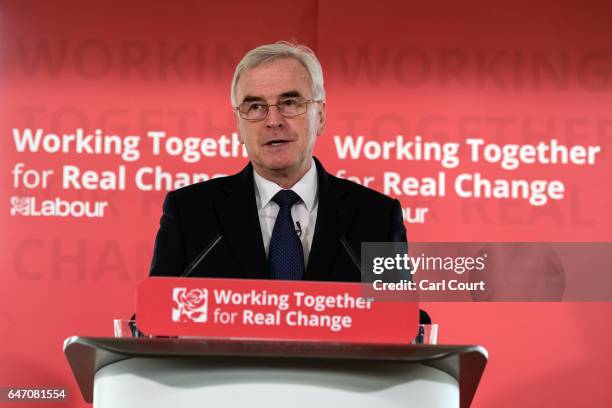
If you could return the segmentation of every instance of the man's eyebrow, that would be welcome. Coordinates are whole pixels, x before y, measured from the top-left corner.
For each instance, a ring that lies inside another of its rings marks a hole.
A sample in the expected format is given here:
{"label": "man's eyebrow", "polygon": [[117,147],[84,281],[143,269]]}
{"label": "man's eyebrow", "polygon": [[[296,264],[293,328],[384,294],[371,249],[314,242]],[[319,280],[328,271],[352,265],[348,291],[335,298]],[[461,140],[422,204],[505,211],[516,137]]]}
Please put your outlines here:
{"label": "man's eyebrow", "polygon": [[[283,93],[279,95],[279,99],[280,98],[301,97],[302,96],[300,92],[296,90],[292,90]],[[261,97],[249,95],[246,95],[243,100],[242,103],[248,102],[261,101],[265,101],[265,99]]]}
{"label": "man's eyebrow", "polygon": [[299,92],[295,90],[291,90],[283,93],[278,96],[282,98],[293,97],[299,97],[303,96]]}
{"label": "man's eyebrow", "polygon": [[264,99],[260,97],[248,95],[246,95],[242,102],[244,103],[245,102],[262,101],[264,101]]}

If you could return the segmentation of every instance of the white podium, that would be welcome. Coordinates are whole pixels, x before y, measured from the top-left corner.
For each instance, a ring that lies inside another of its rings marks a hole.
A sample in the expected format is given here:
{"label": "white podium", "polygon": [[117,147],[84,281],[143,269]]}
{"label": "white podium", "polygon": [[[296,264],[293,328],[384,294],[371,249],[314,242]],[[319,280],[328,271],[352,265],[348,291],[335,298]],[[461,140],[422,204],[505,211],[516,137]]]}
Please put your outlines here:
{"label": "white podium", "polygon": [[479,346],[448,346],[410,345],[402,346],[337,344],[305,342],[185,339],[128,339],[72,337],[66,340],[64,349],[85,400],[94,404],[94,408],[151,407],[257,407],[276,408],[337,407],[341,406],[389,408],[402,407],[469,407],[487,361],[486,350]]}

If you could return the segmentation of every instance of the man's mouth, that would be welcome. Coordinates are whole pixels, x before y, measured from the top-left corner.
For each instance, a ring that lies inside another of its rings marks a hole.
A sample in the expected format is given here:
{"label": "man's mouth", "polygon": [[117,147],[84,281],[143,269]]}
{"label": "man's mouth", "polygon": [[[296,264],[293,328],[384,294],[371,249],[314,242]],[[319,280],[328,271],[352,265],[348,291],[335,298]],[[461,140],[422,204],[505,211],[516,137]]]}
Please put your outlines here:
{"label": "man's mouth", "polygon": [[264,144],[266,146],[280,146],[288,143],[292,141],[284,139],[275,139],[277,140],[272,140]]}

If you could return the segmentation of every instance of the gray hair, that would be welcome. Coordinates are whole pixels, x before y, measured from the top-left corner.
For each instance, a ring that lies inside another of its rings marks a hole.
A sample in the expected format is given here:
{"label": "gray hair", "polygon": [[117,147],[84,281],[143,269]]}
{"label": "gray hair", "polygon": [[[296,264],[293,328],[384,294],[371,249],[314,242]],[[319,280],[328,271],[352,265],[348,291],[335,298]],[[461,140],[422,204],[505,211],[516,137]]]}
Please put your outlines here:
{"label": "gray hair", "polygon": [[276,42],[278,43],[262,45],[247,52],[237,66],[233,78],[231,88],[231,102],[233,107],[237,107],[236,94],[236,86],[241,75],[245,72],[267,62],[281,58],[293,58],[299,61],[306,69],[310,77],[311,81],[312,97],[316,100],[325,100],[325,94],[322,69],[320,63],[312,50],[306,46],[283,41]]}

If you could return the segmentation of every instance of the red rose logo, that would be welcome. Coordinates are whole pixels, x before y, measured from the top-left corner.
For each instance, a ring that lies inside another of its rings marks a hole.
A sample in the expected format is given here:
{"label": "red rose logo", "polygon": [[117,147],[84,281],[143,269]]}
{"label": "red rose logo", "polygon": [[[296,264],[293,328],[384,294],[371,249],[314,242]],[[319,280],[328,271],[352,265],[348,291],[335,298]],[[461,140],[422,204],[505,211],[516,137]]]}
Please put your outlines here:
{"label": "red rose logo", "polygon": [[202,289],[193,289],[188,292],[182,292],[179,296],[179,301],[182,305],[186,311],[192,311],[202,307],[201,306],[206,302],[206,298]]}
{"label": "red rose logo", "polygon": [[179,308],[173,309],[172,318],[173,321],[182,322],[192,321],[201,323],[206,322],[207,316],[207,290],[198,288],[189,290],[185,288],[175,288],[173,292],[173,299]]}

